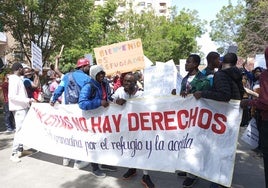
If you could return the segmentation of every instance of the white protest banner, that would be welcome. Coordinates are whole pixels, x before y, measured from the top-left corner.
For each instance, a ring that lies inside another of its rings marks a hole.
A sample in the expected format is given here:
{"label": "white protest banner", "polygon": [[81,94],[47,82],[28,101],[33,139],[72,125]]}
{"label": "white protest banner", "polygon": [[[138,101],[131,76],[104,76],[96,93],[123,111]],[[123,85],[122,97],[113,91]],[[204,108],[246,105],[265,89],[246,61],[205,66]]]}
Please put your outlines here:
{"label": "white protest banner", "polygon": [[265,69],[268,68],[266,66],[265,57],[264,59],[264,54],[256,54],[255,59],[254,68],[259,67],[261,67]]}
{"label": "white protest banner", "polygon": [[97,64],[102,65],[106,73],[106,74],[111,75],[118,72],[122,73],[132,71],[140,70],[144,68],[145,66],[144,57],[141,39],[136,39],[128,41],[113,44],[111,45],[103,46],[98,48],[94,48],[95,57],[96,57]]}
{"label": "white protest banner", "polygon": [[31,46],[32,62],[32,68],[35,69],[40,70],[40,73],[42,73],[42,69],[43,65],[42,60],[42,52],[40,48],[35,44],[33,44],[35,43],[31,41]]}
{"label": "white protest banner", "polygon": [[238,135],[242,112],[239,105],[239,101],[227,103],[203,99],[197,100],[192,96],[184,98],[177,96],[169,96],[165,97],[136,99],[130,100],[123,106],[112,104],[106,108],[100,107],[96,110],[84,111],[80,110],[77,104],[71,105],[57,105],[53,107],[45,103],[33,103],[26,117],[21,130],[17,135],[20,142],[30,147],[50,154],[79,160],[111,165],[169,172],[174,172],[177,170],[182,170],[211,181],[216,182],[229,187],[232,180]]}
{"label": "white protest banner", "polygon": [[148,67],[144,69],[144,96],[157,96],[170,95],[172,90],[172,89],[176,88],[177,74],[177,70],[175,65],[173,61],[171,62],[164,63],[158,62],[156,62],[156,66],[154,66]]}
{"label": "white protest banner", "polygon": [[180,74],[183,78],[184,77],[189,73],[185,70],[186,59],[180,59]]}
{"label": "white protest banner", "polygon": [[257,127],[257,123],[255,118],[251,118],[251,120],[250,120],[246,130],[245,131],[242,136],[241,139],[245,142],[250,145],[252,149],[254,149],[258,147],[259,143],[259,132]]}
{"label": "white protest banner", "polygon": [[148,58],[144,55],[145,68],[148,67],[152,66],[153,64],[149,58]]}

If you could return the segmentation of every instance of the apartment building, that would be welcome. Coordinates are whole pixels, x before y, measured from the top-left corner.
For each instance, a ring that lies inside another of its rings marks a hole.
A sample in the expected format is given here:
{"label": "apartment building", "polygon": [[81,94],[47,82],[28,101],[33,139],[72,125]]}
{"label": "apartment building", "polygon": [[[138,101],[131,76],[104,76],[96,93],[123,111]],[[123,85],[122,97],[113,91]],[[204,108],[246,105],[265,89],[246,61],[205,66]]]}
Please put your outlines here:
{"label": "apartment building", "polygon": [[[118,15],[119,14],[122,14],[128,10],[131,9],[135,12],[139,14],[141,14],[148,11],[154,10],[155,14],[158,16],[165,16],[166,18],[170,18],[170,16],[171,0],[119,0],[119,6],[117,10]],[[108,0],[95,0],[95,5],[99,5],[103,6],[107,1]]]}
{"label": "apartment building", "polygon": [[[21,53],[19,54],[15,51],[12,49],[18,44],[12,36],[11,33],[7,33],[2,31],[0,33],[0,59],[1,57],[0,64],[0,69],[2,65],[1,63],[3,63],[3,66],[8,66],[8,64],[16,59],[18,55],[21,55]],[[13,53],[9,53],[12,51],[13,51]]]}

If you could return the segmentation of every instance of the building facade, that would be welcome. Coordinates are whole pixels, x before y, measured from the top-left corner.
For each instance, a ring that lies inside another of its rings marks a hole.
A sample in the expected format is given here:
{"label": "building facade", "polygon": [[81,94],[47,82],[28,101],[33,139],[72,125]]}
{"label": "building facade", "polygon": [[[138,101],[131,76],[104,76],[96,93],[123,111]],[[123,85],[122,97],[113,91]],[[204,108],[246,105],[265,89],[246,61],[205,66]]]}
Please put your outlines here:
{"label": "building facade", "polygon": [[[127,11],[131,9],[136,13],[141,14],[145,12],[154,10],[155,14],[158,16],[165,16],[166,18],[170,18],[171,12],[170,13],[171,4],[171,0],[119,0],[117,12],[118,14],[122,14]],[[95,0],[95,4],[96,6],[98,5],[102,6],[108,1],[106,0]]]}

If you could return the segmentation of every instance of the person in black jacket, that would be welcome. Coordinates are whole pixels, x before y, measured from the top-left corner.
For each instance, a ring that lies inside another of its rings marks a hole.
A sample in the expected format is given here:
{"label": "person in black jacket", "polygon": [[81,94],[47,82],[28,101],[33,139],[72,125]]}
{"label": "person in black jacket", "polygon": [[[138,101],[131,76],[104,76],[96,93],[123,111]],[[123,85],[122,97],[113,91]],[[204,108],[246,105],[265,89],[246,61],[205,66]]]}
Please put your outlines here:
{"label": "person in black jacket", "polygon": [[240,100],[242,99],[244,91],[244,88],[242,82],[242,74],[240,70],[236,67],[237,59],[237,55],[234,53],[228,53],[224,56],[222,64],[222,69],[215,73],[213,80],[213,82],[212,89],[210,90],[197,91],[192,95],[194,95],[196,99],[204,98],[211,99],[219,101],[223,101],[227,102],[231,100],[231,99]]}
{"label": "person in black jacket", "polygon": [[[242,72],[236,67],[237,59],[237,55],[233,53],[228,53],[223,57],[222,68],[222,69],[215,73],[213,79],[212,89],[211,90],[201,91],[197,91],[193,94],[196,99],[204,98],[211,99],[218,101],[222,101],[227,102],[231,100],[232,99],[239,100],[243,99],[244,89],[242,81]],[[218,188],[223,187],[218,184],[212,182],[210,186],[210,188]]]}

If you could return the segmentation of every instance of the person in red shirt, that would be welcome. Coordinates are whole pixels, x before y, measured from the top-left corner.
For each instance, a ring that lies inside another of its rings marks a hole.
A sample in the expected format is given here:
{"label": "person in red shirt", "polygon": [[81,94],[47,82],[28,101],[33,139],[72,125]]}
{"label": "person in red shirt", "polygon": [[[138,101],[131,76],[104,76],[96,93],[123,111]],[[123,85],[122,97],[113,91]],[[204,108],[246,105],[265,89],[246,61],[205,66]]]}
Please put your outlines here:
{"label": "person in red shirt", "polygon": [[8,95],[8,78],[9,74],[5,73],[3,79],[3,81],[1,85],[2,90],[4,99],[3,111],[4,113],[4,121],[6,128],[6,132],[11,133],[15,131],[15,122],[13,114],[10,110],[9,112]]}
{"label": "person in red shirt", "polygon": [[[246,108],[249,106],[254,107],[259,110],[260,110],[261,121],[260,126],[260,130],[259,135],[261,151],[262,151],[263,155],[264,166],[265,176],[266,187],[268,187],[268,135],[268,85],[268,70],[266,69],[261,73],[259,77],[260,89],[259,97],[255,99],[249,100],[251,99],[242,100],[240,104],[241,108]],[[268,46],[265,51],[265,54],[266,68],[268,68]]]}

